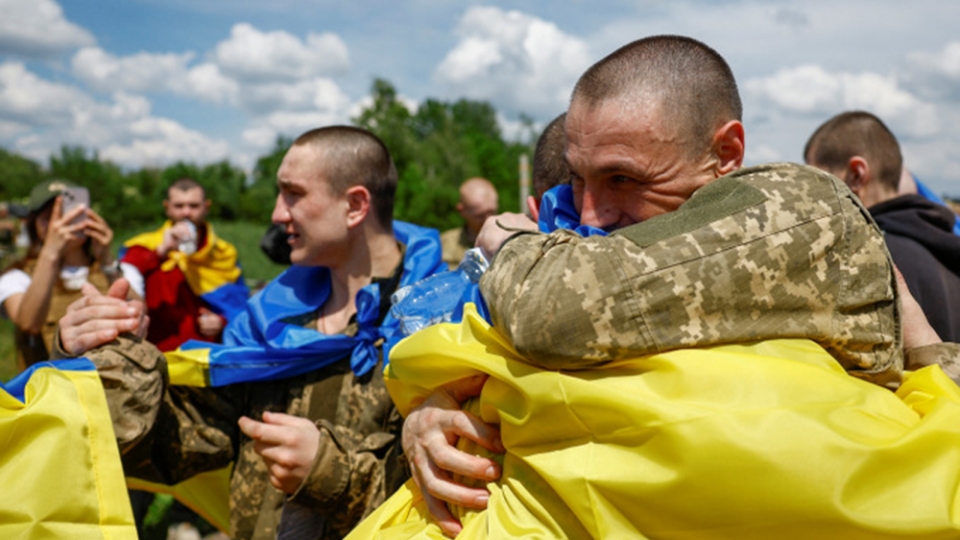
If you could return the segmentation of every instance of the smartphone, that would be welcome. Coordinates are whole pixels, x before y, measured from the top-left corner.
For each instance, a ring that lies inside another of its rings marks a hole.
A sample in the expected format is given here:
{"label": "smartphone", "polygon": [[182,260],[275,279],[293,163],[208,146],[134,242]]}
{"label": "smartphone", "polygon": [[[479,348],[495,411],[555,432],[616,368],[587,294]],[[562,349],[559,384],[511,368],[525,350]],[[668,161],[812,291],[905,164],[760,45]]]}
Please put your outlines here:
{"label": "smartphone", "polygon": [[[61,194],[62,198],[61,215],[65,215],[78,206],[83,205],[89,207],[90,198],[88,189],[82,187],[66,188]],[[87,217],[82,213],[70,222],[71,225],[83,222]]]}

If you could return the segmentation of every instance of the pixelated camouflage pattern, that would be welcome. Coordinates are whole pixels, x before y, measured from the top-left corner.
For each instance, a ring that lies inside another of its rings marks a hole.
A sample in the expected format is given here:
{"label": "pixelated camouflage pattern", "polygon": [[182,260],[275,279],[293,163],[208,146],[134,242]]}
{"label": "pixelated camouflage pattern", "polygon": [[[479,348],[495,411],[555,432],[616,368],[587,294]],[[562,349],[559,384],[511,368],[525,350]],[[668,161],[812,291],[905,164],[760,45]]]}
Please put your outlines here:
{"label": "pixelated camouflage pattern", "polygon": [[448,230],[441,233],[440,238],[442,253],[442,260],[446,263],[450,269],[456,268],[462,260],[467,250],[473,247],[475,239],[469,232],[465,226]]}
{"label": "pixelated camouflage pattern", "polygon": [[920,347],[916,347],[907,351],[905,357],[905,369],[916,370],[931,365],[940,365],[945,374],[958,384],[960,384],[960,345],[953,343],[940,343]]}
{"label": "pixelated camouflage pattern", "polygon": [[399,436],[402,420],[383,385],[382,364],[363,377],[356,377],[345,361],[296,378],[214,388],[167,386],[165,359],[152,343],[124,337],[86,354],[97,366],[105,387],[127,475],[169,484],[177,483],[200,472],[219,469],[234,461],[235,466],[231,481],[231,539],[274,539],[286,496],[271,486],[263,460],[254,452],[254,442],[240,432],[236,422],[242,414],[258,420],[266,410],[313,418],[322,433],[318,455],[305,484],[290,499],[323,515],[326,529],[317,533],[316,539],[342,538],[367,514],[376,508],[410,476],[402,460]]}
{"label": "pixelated camouflage pattern", "polygon": [[611,236],[583,238],[569,231],[516,236],[504,245],[480,283],[496,327],[532,362],[550,369],[581,369],[614,359],[640,356],[674,349],[781,338],[811,338],[829,351],[851,374],[881,384],[897,384],[903,367],[898,300],[891,262],[881,234],[863,207],[843,183],[818,169],[783,163],[742,169],[706,185],[678,210],[620,230]]}

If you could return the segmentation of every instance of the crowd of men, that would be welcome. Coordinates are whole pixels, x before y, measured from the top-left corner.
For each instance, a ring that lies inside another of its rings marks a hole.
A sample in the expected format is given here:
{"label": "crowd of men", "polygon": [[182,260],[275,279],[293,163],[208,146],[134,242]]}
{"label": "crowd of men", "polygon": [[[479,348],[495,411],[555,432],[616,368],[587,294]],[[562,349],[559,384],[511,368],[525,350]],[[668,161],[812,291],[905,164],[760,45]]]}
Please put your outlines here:
{"label": "crowd of men", "polygon": [[[630,43],[596,63],[577,81],[568,110],[545,128],[534,157],[534,196],[527,214],[500,214],[494,186],[485,178],[466,179],[459,192],[464,227],[440,233],[393,220],[397,174],[387,147],[372,132],[345,126],[317,128],[298,137],[283,159],[277,177],[279,192],[272,219],[286,237],[292,266],[247,301],[233,246],[217,236],[205,217],[209,204],[200,185],[186,178],[170,185],[164,205],[168,220],[160,229],[128,240],[118,263],[124,279],[111,279],[110,289],[84,286],[83,295],[65,310],[50,349],[52,358],[85,356],[95,363],[105,386],[126,475],[169,484],[232,464],[230,536],[239,539],[299,537],[343,538],[412,477],[438,528],[452,537],[463,529],[458,508],[484,509],[492,496],[482,484],[501,480],[502,463],[456,447],[466,438],[497,454],[506,450],[497,428],[461,407],[465,400],[481,394],[486,378],[473,376],[441,387],[403,419],[384,382],[385,353],[401,338],[389,302],[396,289],[456,266],[467,247],[479,246],[493,263],[479,285],[493,327],[529,364],[546,371],[591,370],[607,363],[677,350],[803,338],[818,344],[853,377],[888,388],[898,388],[906,371],[934,364],[958,381],[960,349],[948,343],[960,339],[960,238],[953,233],[957,215],[919,195],[898,193],[903,164],[897,139],[878,117],[865,112],[843,112],[818,128],[803,151],[808,166],[784,163],[742,168],[746,139],[738,90],[731,68],[713,49],[688,37],[657,36]],[[209,387],[174,385],[166,372],[170,354],[198,348],[198,341],[209,342]]]}

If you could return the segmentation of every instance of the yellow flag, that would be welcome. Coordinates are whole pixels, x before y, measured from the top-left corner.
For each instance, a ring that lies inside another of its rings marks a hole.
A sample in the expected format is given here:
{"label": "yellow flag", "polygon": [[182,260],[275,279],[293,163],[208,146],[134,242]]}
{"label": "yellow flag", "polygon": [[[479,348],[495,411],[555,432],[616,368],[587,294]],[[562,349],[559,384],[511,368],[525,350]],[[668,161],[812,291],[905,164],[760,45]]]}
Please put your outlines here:
{"label": "yellow flag", "polygon": [[88,361],[57,364],[75,367],[83,362],[89,365],[83,369],[59,368],[50,363],[38,364],[36,369],[22,374],[20,392],[11,393],[11,385],[0,385],[0,527],[0,539],[91,539],[136,540],[137,536],[116,442],[103,389],[98,374]]}
{"label": "yellow flag", "polygon": [[[819,346],[808,340],[783,340],[677,351],[608,364],[594,370],[555,372],[532,367],[480,318],[468,312],[463,323],[438,325],[409,337],[394,348],[387,373],[388,388],[404,415],[441,384],[481,372],[490,376],[479,399],[468,404],[469,409],[500,428],[505,449],[502,480],[486,485],[491,493],[488,509],[478,512],[452,508],[465,527],[458,540],[497,538],[809,539],[960,538],[960,389],[935,366],[910,375],[897,394],[851,377]],[[443,539],[412,480],[356,529],[349,539]],[[463,439],[458,447],[483,456],[486,452]]]}

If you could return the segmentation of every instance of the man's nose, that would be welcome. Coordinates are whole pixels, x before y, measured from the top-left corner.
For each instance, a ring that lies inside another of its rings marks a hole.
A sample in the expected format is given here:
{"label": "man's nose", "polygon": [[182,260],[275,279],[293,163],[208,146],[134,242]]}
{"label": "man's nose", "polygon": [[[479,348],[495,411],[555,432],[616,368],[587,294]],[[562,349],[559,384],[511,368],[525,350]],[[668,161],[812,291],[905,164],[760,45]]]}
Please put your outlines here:
{"label": "man's nose", "polygon": [[283,224],[289,221],[289,211],[279,195],[275,201],[275,205],[271,217],[271,222],[278,224]]}
{"label": "man's nose", "polygon": [[604,229],[614,224],[618,221],[618,212],[607,196],[598,190],[594,189],[585,188],[583,194],[580,224]]}

